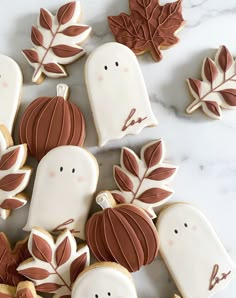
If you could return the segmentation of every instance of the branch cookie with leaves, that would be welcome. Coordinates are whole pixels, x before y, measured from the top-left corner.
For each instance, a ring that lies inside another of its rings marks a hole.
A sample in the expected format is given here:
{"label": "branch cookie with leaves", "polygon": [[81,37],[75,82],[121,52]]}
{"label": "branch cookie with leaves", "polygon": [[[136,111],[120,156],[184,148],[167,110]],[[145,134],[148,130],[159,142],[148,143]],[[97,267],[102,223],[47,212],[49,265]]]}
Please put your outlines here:
{"label": "branch cookie with leaves", "polygon": [[130,149],[126,147],[122,148],[120,164],[121,162],[121,166],[114,166],[113,172],[115,181],[120,190],[115,190],[111,192],[116,201],[120,203],[127,203],[134,204],[142,208],[148,212],[152,218],[156,217],[153,208],[162,205],[169,199],[173,192],[167,185],[173,178],[178,167],[164,162],[165,150],[164,142],[160,139],[147,144],[141,149],[140,158]]}
{"label": "branch cookie with leaves", "polygon": [[33,26],[31,33],[31,38],[34,48],[23,50],[23,53],[30,65],[34,67],[35,71],[32,80],[34,83],[39,84],[44,80],[45,76],[52,78],[58,78],[68,76],[63,66],[71,63],[78,59],[85,54],[85,50],[80,45],[89,35],[91,31],[91,27],[84,25],[78,24],[78,19],[81,13],[79,1],[73,1],[61,6],[55,16],[45,9],[41,9],[37,27]]}
{"label": "branch cookie with leaves", "polygon": [[214,61],[208,57],[204,60],[202,68],[202,80],[195,79],[189,78],[187,81],[190,91],[195,100],[190,104],[186,110],[187,114],[191,114],[198,109],[201,108],[205,114],[214,119],[222,119],[222,109],[236,109],[236,68],[235,61],[226,46],[222,45],[218,50],[215,57]]}
{"label": "branch cookie with leaves", "polygon": [[43,230],[36,228],[31,232],[28,242],[28,248],[32,257],[21,264],[17,269],[20,274],[30,279],[35,283],[37,291],[48,293],[54,293],[54,297],[68,297],[71,295],[72,285],[75,281],[77,277],[89,264],[90,258],[88,246],[85,245],[77,248],[77,244],[75,239],[69,230],[66,230],[60,234],[55,243],[53,238],[50,234]]}

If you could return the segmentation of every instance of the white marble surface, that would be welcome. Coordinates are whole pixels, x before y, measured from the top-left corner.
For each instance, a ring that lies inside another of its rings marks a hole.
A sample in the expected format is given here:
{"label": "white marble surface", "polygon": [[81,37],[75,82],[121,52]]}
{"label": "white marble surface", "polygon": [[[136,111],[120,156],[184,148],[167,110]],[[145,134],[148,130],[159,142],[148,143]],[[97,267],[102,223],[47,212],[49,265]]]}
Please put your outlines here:
{"label": "white marble surface", "polygon": [[[96,146],[97,139],[92,119],[85,87],[83,72],[86,56],[67,68],[71,76],[61,80],[52,80],[48,79],[40,86],[32,85],[31,80],[33,69],[27,64],[20,49],[30,47],[30,27],[35,23],[40,7],[46,7],[53,11],[66,1],[62,0],[47,1],[43,0],[25,0],[17,1],[1,0],[0,7],[0,52],[14,58],[21,66],[24,76],[23,100],[18,120],[25,107],[34,99],[41,95],[54,96],[57,82],[64,82],[71,86],[71,97],[81,108],[86,118],[87,126],[87,137],[85,145],[90,151],[96,155],[100,165],[100,174],[98,190],[113,188],[114,184],[112,177],[112,165],[118,163],[121,146],[125,145],[138,150],[147,141],[162,137],[167,145],[167,160],[179,165],[179,170],[174,182],[170,184],[176,191],[171,201],[183,201],[195,203],[208,216],[232,258],[236,261],[236,218],[235,214],[236,206],[236,141],[235,137],[236,127],[236,111],[223,111],[223,121],[215,121],[210,119],[201,112],[197,112],[191,116],[185,115],[185,108],[192,101],[186,86],[185,79],[189,77],[200,78],[200,71],[203,58],[208,55],[213,57],[216,49],[222,44],[227,45],[231,52],[236,56],[236,39],[235,35],[236,21],[236,0],[223,1],[219,0],[183,0],[183,12],[187,23],[185,27],[178,35],[182,40],[178,45],[164,52],[164,59],[159,63],[154,63],[148,54],[138,58],[145,78],[154,111],[159,122],[158,128],[146,129],[138,136],[127,137],[119,141],[115,141],[101,149]],[[83,11],[83,22],[92,26],[94,30],[90,39],[86,42],[85,47],[90,54],[97,46],[114,39],[107,25],[107,16],[117,14],[123,11],[128,12],[128,0],[117,1],[113,0],[81,0]],[[158,258],[154,263],[134,275],[138,292],[139,298],[171,298],[176,289],[162,261]],[[21,229],[25,223],[28,208],[26,207],[14,213],[6,222],[0,221],[0,229],[8,232],[10,237],[13,241],[22,236]],[[236,293],[236,281],[214,297],[219,298],[236,298]],[[17,124],[14,137],[18,140]]]}

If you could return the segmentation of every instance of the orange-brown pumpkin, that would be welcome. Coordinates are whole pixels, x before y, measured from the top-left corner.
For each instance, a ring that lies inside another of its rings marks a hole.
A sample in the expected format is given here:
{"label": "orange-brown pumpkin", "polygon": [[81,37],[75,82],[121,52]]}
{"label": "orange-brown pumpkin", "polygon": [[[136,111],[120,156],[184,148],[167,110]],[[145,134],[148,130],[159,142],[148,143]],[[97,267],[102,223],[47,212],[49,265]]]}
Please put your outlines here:
{"label": "orange-brown pumpkin", "polygon": [[103,211],[94,214],[88,221],[86,227],[86,241],[97,260],[102,261],[107,261],[116,262],[128,269],[131,272],[139,270],[141,266],[151,263],[157,255],[159,246],[158,234],[154,225],[150,217],[140,208],[134,205],[128,204],[124,204],[116,205],[112,196],[108,191],[100,193],[95,201],[103,208]]}
{"label": "orange-brown pumpkin", "polygon": [[56,147],[63,145],[69,145],[82,146],[85,138],[85,123],[83,115],[77,106],[67,100],[69,92],[68,86],[64,84],[57,85],[57,96],[52,98],[50,97],[41,97],[33,101],[29,106],[24,113],[20,123],[20,143],[27,143],[30,155],[34,157],[39,161],[47,152]]}

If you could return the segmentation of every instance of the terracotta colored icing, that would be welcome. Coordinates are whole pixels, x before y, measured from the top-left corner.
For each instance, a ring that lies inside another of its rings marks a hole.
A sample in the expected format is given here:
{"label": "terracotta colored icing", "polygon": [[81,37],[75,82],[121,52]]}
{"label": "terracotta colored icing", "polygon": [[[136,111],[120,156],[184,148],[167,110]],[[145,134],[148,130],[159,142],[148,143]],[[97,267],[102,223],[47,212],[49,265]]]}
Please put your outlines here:
{"label": "terracotta colored icing", "polygon": [[29,153],[39,161],[48,152],[54,148],[63,145],[69,145],[82,146],[85,138],[85,122],[82,113],[76,105],[67,100],[68,96],[68,86],[61,84],[57,86],[58,93],[57,96],[52,98],[48,97],[42,97],[37,99],[31,103],[24,113],[20,123],[20,141],[23,143],[27,143],[29,148]]}
{"label": "terracotta colored icing", "polygon": [[6,126],[10,133],[12,132],[14,122],[16,114],[18,110],[21,100],[20,96],[22,87],[23,80],[22,75],[20,68],[16,62],[10,58],[4,55],[0,55],[0,105],[1,109],[0,110],[0,124]]}
{"label": "terracotta colored icing", "polygon": [[170,164],[164,163],[165,149],[164,142],[159,139],[147,144],[141,149],[140,158],[130,149],[125,147],[122,149],[120,161],[121,166],[114,166],[113,174],[117,185],[120,191],[112,191],[112,194],[117,202],[122,203],[129,203],[134,204],[144,209],[152,218],[156,217],[153,208],[162,205],[169,199],[173,192],[166,184],[174,177],[177,167]]}
{"label": "terracotta colored icing", "polygon": [[[43,228],[48,231],[53,231],[68,228],[77,237],[84,239],[84,231],[86,222],[96,189],[98,177],[98,165],[94,157],[88,151],[76,146],[60,146],[48,152],[38,165],[33,191],[27,223],[24,229],[30,232],[33,227],[38,226]],[[42,207],[45,212],[38,212]]]}
{"label": "terracotta colored icing", "polygon": [[28,248],[33,258],[33,259],[28,260],[20,265],[17,270],[23,275],[32,280],[36,285],[36,289],[39,291],[49,293],[54,293],[56,297],[64,297],[71,294],[72,285],[77,277],[89,263],[89,251],[87,246],[84,246],[78,250],[75,238],[72,235],[67,229],[62,233],[61,233],[55,243],[51,236],[44,231],[37,229],[33,229],[29,238],[28,244]]}
{"label": "terracotta colored icing", "polygon": [[120,264],[132,272],[139,270],[141,266],[151,263],[157,255],[158,249],[158,237],[152,222],[148,215],[139,208],[135,206],[126,204],[112,208],[108,205],[108,193],[106,192],[101,194],[97,197],[97,201],[104,209],[103,211],[92,216],[87,223],[86,228],[86,239],[89,246],[96,258],[100,261],[114,261]]}
{"label": "terracotta colored icing", "polygon": [[188,79],[188,83],[190,91],[194,98],[194,100],[192,104],[187,107],[187,113],[192,113],[196,110],[201,107],[204,113],[210,117],[217,119],[222,119],[222,113],[221,108],[228,109],[236,109],[236,77],[235,62],[232,56],[229,51],[225,46],[221,46],[218,50],[215,57],[214,61],[207,57],[204,61],[202,68],[202,81],[190,78]]}
{"label": "terracotta colored icing", "polygon": [[30,255],[27,248],[27,241],[25,240],[17,243],[14,249],[15,250],[12,250],[9,242],[4,233],[0,233],[0,282],[1,284],[5,284],[13,286],[15,286],[21,281],[25,279],[25,278],[20,275],[17,271],[16,269],[20,263],[24,261],[28,258],[30,257]]}
{"label": "terracotta colored icing", "polygon": [[166,208],[160,213],[157,224],[157,228],[160,239],[160,252],[182,296],[182,297],[195,298],[203,297],[207,298],[211,297],[229,284],[236,276],[236,266],[221,243],[211,225],[205,217],[196,207],[183,203],[177,203]]}
{"label": "terracotta colored icing", "polygon": [[85,298],[94,298],[96,297],[101,298],[110,296],[111,297],[137,298],[137,295],[134,283],[131,276],[124,268],[113,263],[97,263],[87,268],[85,272],[79,275],[74,284],[72,290],[72,298],[82,297]]}
{"label": "terracotta colored icing", "polygon": [[79,1],[74,1],[66,4],[59,8],[56,16],[52,15],[47,9],[41,9],[37,27],[32,26],[31,37],[31,41],[36,48],[32,49],[24,50],[23,53],[28,61],[35,69],[32,81],[36,83],[43,79],[43,75],[53,78],[55,78],[67,76],[65,69],[60,65],[65,65],[73,62],[85,54],[85,50],[79,46],[88,36],[92,28],[84,25],[78,25],[77,21],[80,14],[80,6]]}
{"label": "terracotta colored icing", "polygon": [[5,220],[10,214],[11,211],[18,208],[23,207],[27,202],[26,196],[21,192],[25,189],[28,184],[30,178],[31,170],[23,167],[25,163],[27,156],[27,145],[21,145],[13,146],[13,141],[9,133],[5,127],[0,125],[0,217]]}
{"label": "terracotta colored icing", "polygon": [[125,46],[115,42],[111,42],[98,47],[89,57],[86,63],[85,70],[85,77],[90,103],[99,139],[99,145],[103,146],[109,141],[115,139],[119,139],[129,134],[139,134],[144,127],[157,126],[157,121],[152,111],[147,90],[145,84],[137,59],[132,51]]}
{"label": "terracotta colored icing", "polygon": [[164,5],[160,5],[158,0],[149,0],[151,1],[137,0],[134,1],[130,0],[130,15],[123,13],[117,16],[110,16],[108,19],[111,30],[115,37],[116,41],[128,46],[137,56],[145,52],[149,51],[156,62],[162,59],[161,48],[167,48],[176,44],[180,40],[174,35],[184,24],[182,13],[182,1],[178,0],[173,3],[168,3]]}

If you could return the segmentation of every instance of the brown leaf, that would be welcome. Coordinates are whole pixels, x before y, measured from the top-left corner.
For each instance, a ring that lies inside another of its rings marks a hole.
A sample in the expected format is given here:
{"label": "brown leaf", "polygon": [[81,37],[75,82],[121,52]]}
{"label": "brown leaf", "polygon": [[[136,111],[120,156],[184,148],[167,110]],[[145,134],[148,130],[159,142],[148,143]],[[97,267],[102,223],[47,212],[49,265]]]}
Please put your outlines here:
{"label": "brown leaf", "polygon": [[210,58],[206,58],[205,62],[204,63],[204,73],[205,75],[207,80],[211,83],[216,79],[218,72],[218,71],[215,64]]}
{"label": "brown leaf", "polygon": [[157,0],[143,1],[145,0],[130,0],[130,15],[123,13],[117,16],[110,16],[108,19],[111,30],[115,37],[116,41],[124,44],[134,51],[135,54],[139,54],[150,51],[154,60],[158,61],[163,57],[160,51],[161,47],[169,47],[177,43],[178,39],[174,34],[183,26],[184,22],[182,15],[182,4],[181,0],[161,6]]}
{"label": "brown leaf", "polygon": [[32,237],[32,252],[35,257],[42,261],[49,263],[51,263],[52,259],[52,250],[50,246],[47,242],[47,241],[40,237],[40,236],[33,234]]}
{"label": "brown leaf", "polygon": [[85,253],[81,255],[72,262],[70,269],[70,277],[71,283],[74,283],[79,274],[84,270],[87,262],[87,253]]}
{"label": "brown leaf", "polygon": [[122,190],[131,192],[132,190],[133,192],[133,183],[132,181],[123,170],[119,167],[115,166],[114,169],[114,176],[117,184]]}
{"label": "brown leaf", "polygon": [[31,63],[39,63],[39,58],[37,52],[34,50],[30,49],[28,50],[23,50],[23,52],[27,58]]}
{"label": "brown leaf", "polygon": [[171,177],[175,172],[176,170],[176,168],[169,168],[162,167],[158,168],[152,171],[146,178],[149,179],[157,181],[161,181]]}
{"label": "brown leaf", "polygon": [[33,26],[32,28],[31,35],[31,39],[33,43],[37,46],[43,46],[43,36],[41,32],[40,33],[39,29]]}
{"label": "brown leaf", "polygon": [[52,29],[52,20],[51,16],[48,12],[48,11],[42,8],[40,10],[40,14],[39,21],[40,25],[45,29],[50,30]]}
{"label": "brown leaf", "polygon": [[59,8],[57,15],[58,24],[63,25],[70,21],[72,18],[74,14],[76,6],[76,2],[75,1],[66,4]]}
{"label": "brown leaf", "polygon": [[223,72],[227,72],[228,69],[232,66],[233,62],[233,58],[226,46],[223,45],[221,48],[218,58],[218,62]]}
{"label": "brown leaf", "polygon": [[126,169],[127,170],[132,174],[137,177],[139,177],[139,166],[137,161],[133,153],[129,150],[125,148],[122,151],[122,157],[123,163]]}
{"label": "brown leaf", "polygon": [[0,162],[0,170],[8,170],[13,167],[14,164],[16,163],[20,149],[20,147],[17,147],[17,148],[8,152],[3,155],[2,156]]}
{"label": "brown leaf", "polygon": [[221,115],[221,111],[219,106],[216,102],[212,101],[206,101],[204,102],[209,111],[211,112],[218,117],[222,116]]}
{"label": "brown leaf", "polygon": [[16,199],[18,198],[8,198],[10,199],[5,199],[0,206],[3,209],[10,210],[14,210],[21,207],[25,205],[26,201],[22,202],[23,201]]}
{"label": "brown leaf", "polygon": [[49,64],[45,64],[43,65],[45,70],[50,73],[55,73],[62,74],[65,72],[55,63],[47,63]]}
{"label": "brown leaf", "polygon": [[151,188],[153,189],[149,189],[142,193],[137,199],[142,202],[144,203],[151,204],[157,203],[165,199],[171,195],[172,193],[172,192],[159,188]]}
{"label": "brown leaf", "polygon": [[0,180],[0,190],[6,191],[7,192],[15,190],[21,184],[25,177],[25,174],[23,173],[19,174],[9,174],[4,177]]}
{"label": "brown leaf", "polygon": [[74,26],[70,26],[64,29],[61,33],[65,34],[64,35],[73,37],[81,34],[90,28],[87,26],[80,26],[72,25]]}
{"label": "brown leaf", "polygon": [[121,203],[121,204],[126,202],[125,198],[120,194],[116,193],[111,192],[113,193],[112,194],[113,198],[117,201],[115,202]]}
{"label": "brown leaf", "polygon": [[201,97],[201,81],[196,79],[189,78],[188,81],[190,86],[195,93],[200,97]]}
{"label": "brown leaf", "polygon": [[225,90],[220,90],[219,92],[223,97],[226,103],[231,106],[236,106],[236,89],[223,89]]}
{"label": "brown leaf", "polygon": [[158,140],[147,147],[144,152],[144,159],[148,168],[150,168],[156,165],[161,162],[163,152],[162,141],[160,140]]}
{"label": "brown leaf", "polygon": [[55,283],[43,283],[45,284],[41,284],[35,287],[37,291],[48,293],[52,293],[56,291],[62,287],[63,286]]}
{"label": "brown leaf", "polygon": [[19,271],[20,274],[25,276],[30,279],[37,280],[42,280],[47,278],[51,273],[44,269],[40,268],[33,267],[31,268],[20,270]]}
{"label": "brown leaf", "polygon": [[77,48],[66,45],[61,44],[59,45],[54,46],[51,48],[55,55],[59,57],[65,58],[67,57],[71,57],[76,55],[83,51],[82,49]]}
{"label": "brown leaf", "polygon": [[56,263],[58,267],[62,265],[67,262],[71,255],[71,249],[70,242],[67,236],[60,244],[57,249],[56,252]]}

